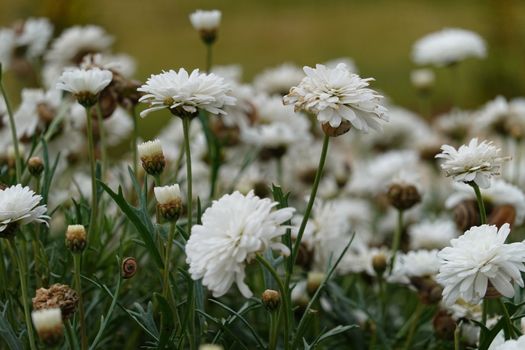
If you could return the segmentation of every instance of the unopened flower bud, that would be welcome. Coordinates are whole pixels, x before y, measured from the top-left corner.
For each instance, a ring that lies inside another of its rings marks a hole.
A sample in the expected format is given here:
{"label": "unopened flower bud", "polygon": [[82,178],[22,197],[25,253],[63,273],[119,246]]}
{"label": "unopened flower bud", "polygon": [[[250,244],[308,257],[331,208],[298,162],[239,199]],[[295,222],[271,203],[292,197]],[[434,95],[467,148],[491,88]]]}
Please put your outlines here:
{"label": "unopened flower bud", "polygon": [[429,92],[432,88],[434,84],[435,79],[435,75],[433,71],[429,69],[418,69],[412,71],[410,75],[410,79],[413,86],[418,90],[423,93]]}
{"label": "unopened flower bud", "polygon": [[69,319],[74,313],[77,307],[79,299],[77,292],[73,289],[66,285],[60,284],[54,284],[47,288],[40,288],[36,290],[36,294],[32,301],[34,310],[38,310],[54,308],[60,308],[63,319]]}
{"label": "unopened flower bud", "polygon": [[386,271],[388,263],[387,258],[384,254],[380,253],[375,255],[374,255],[372,259],[372,265],[374,270],[378,276],[382,276],[385,271]]}
{"label": "unopened flower bud", "polygon": [[351,129],[352,125],[351,123],[346,121],[342,121],[340,125],[337,127],[331,127],[329,123],[325,123],[321,124],[323,132],[328,136],[332,137],[336,137],[342,135],[346,133]]}
{"label": "unopened flower bud", "polygon": [[325,274],[321,272],[309,272],[307,278],[307,290],[308,294],[312,295],[315,293],[322,283],[325,277]]}
{"label": "unopened flower bud", "polygon": [[163,152],[161,143],[158,139],[153,141],[149,141],[138,145],[138,154],[142,164],[142,166],[147,173],[153,176],[160,175],[163,171],[166,164],[165,158]]}
{"label": "unopened flower bud", "polygon": [[448,314],[448,312],[444,310],[441,310],[434,316],[433,323],[434,332],[438,338],[445,340],[450,340],[454,339],[454,332],[456,328],[456,323],[452,316]]}
{"label": "unopened flower bud", "polygon": [[32,157],[28,160],[27,167],[28,165],[28,170],[30,174],[36,177],[40,176],[44,169],[44,165],[42,159],[39,157]]}
{"label": "unopened flower bud", "polygon": [[183,208],[180,189],[178,184],[168,186],[154,187],[154,192],[157,202],[157,209],[163,219],[172,222],[176,222],[180,216]]}
{"label": "unopened flower bud", "polygon": [[36,331],[38,335],[42,342],[49,346],[53,346],[59,344],[63,337],[63,322],[60,308],[53,308],[49,309],[45,309],[34,311],[32,313],[32,320]]}
{"label": "unopened flower bud", "polygon": [[220,24],[221,18],[221,12],[217,10],[208,11],[198,10],[190,15],[190,20],[193,26],[199,33],[202,39],[205,44],[209,45],[215,42],[217,35],[217,31]]}
{"label": "unopened flower bud", "polygon": [[53,107],[46,103],[39,103],[36,108],[39,119],[47,125],[49,125],[53,120],[56,114],[56,110]]}
{"label": "unopened flower bud", "polygon": [[87,242],[87,236],[85,228],[83,225],[69,225],[66,232],[66,237],[65,242],[66,246],[71,252],[76,254],[80,253],[85,249]]}
{"label": "unopened flower bud", "polygon": [[224,349],[221,345],[215,344],[202,344],[199,346],[199,350],[224,350]]}
{"label": "unopened flower bud", "polygon": [[136,259],[133,257],[127,257],[122,261],[121,268],[121,275],[124,279],[128,279],[133,277],[136,274],[138,266]]}
{"label": "unopened flower bud", "polygon": [[415,185],[394,183],[389,188],[387,194],[388,199],[390,204],[399,210],[404,210],[409,209],[421,201],[421,197],[418,190]]}
{"label": "unopened flower bud", "polygon": [[277,310],[279,307],[281,301],[281,297],[279,292],[275,290],[268,289],[263,292],[262,297],[262,301],[268,311],[272,312]]}
{"label": "unopened flower bud", "polygon": [[416,288],[418,292],[418,296],[421,302],[426,305],[433,305],[439,303],[442,299],[442,294],[443,290],[442,286],[438,283],[430,276],[424,277],[414,277],[410,278],[411,285]]}

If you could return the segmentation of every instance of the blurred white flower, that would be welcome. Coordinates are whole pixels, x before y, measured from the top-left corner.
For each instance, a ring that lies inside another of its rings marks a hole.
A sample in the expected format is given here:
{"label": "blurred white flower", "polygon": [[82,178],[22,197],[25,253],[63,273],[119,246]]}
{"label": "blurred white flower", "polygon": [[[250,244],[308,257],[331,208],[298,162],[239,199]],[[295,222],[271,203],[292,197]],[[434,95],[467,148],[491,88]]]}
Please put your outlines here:
{"label": "blurred white flower", "polygon": [[350,73],[345,64],[338,64],[335,69],[330,69],[323,65],[317,64],[316,68],[304,67],[305,77],[296,87],[292,87],[289,94],[283,98],[284,104],[293,104],[296,110],[303,110],[316,114],[318,120],[323,124],[327,123],[334,128],[339,127],[343,121],[350,123],[357,129],[367,133],[369,129],[380,130],[381,126],[379,120],[388,120],[386,108],[379,104],[382,97],[367,87],[372,78],[364,79],[355,74]]}
{"label": "blurred white flower", "polygon": [[54,308],[48,308],[44,309],[36,310],[31,313],[31,318],[37,333],[44,343],[48,343],[52,344],[63,336],[63,322],[61,309],[58,307]]}
{"label": "blurred white flower", "polygon": [[486,55],[486,46],[484,41],[478,34],[468,30],[453,28],[447,28],[440,31],[429,34],[416,41],[413,47],[412,54],[412,58],[415,63],[421,65],[431,64],[439,66],[443,66],[456,63],[470,57],[484,58]]}
{"label": "blurred white flower", "polygon": [[436,155],[436,158],[443,158],[445,161],[441,164],[441,168],[445,171],[446,176],[452,176],[455,181],[468,183],[475,182],[480,188],[488,188],[490,185],[490,180],[493,175],[499,175],[501,166],[503,162],[510,159],[509,157],[499,157],[501,149],[493,145],[492,142],[483,141],[479,144],[477,138],[473,138],[468,145],[461,145],[458,150],[448,144],[441,147],[442,153]]}
{"label": "blurred white flower", "polygon": [[102,70],[98,68],[89,69],[89,70],[75,68],[66,70],[63,72],[56,87],[57,89],[67,91],[72,93],[79,99],[79,103],[84,104],[80,101],[88,95],[91,97],[95,96],[106,87],[110,84],[113,76],[111,72],[107,70]]}
{"label": "blurred white flower", "polygon": [[472,128],[475,119],[471,112],[457,109],[453,109],[448,113],[441,115],[437,118],[434,125],[437,130],[446,136],[454,140],[461,142],[468,136]]}
{"label": "blurred white flower", "polygon": [[525,335],[515,339],[507,340],[500,344],[497,344],[493,346],[491,345],[488,350],[520,350],[525,349]]}
{"label": "blurred white flower", "polygon": [[439,252],[440,264],[437,281],[444,286],[443,297],[446,304],[450,305],[460,298],[470,303],[477,303],[485,296],[488,287],[494,287],[502,296],[510,297],[514,296],[514,288],[511,282],[515,282],[523,288],[524,284],[520,273],[525,271],[525,246],[524,242],[505,244],[505,241],[510,232],[509,224],[505,224],[498,230],[496,226],[485,225],[473,227],[458,238],[451,240],[451,247],[446,247]]}
{"label": "blurred white flower", "polygon": [[15,112],[14,117],[18,137],[32,137],[38,131],[43,131],[52,121],[62,100],[62,95],[61,91],[53,89],[46,92],[41,89],[22,89],[22,101],[17,111]]}
{"label": "blurred white flower", "polygon": [[136,63],[134,59],[130,56],[125,54],[105,54],[98,53],[94,54],[89,54],[84,56],[80,65],[80,68],[87,69],[98,67],[98,68],[112,71],[113,73],[117,73],[123,76],[128,78],[133,76],[136,70]]}
{"label": "blurred white flower", "polygon": [[271,68],[265,70],[259,74],[254,79],[253,84],[256,90],[267,93],[271,95],[286,95],[292,87],[300,83],[304,76],[304,74],[300,67],[290,63],[284,63],[284,64]]}
{"label": "blurred white flower", "polygon": [[438,250],[413,250],[415,251],[410,251],[405,254],[400,254],[396,257],[396,261],[392,273],[388,281],[402,283],[410,283],[410,278],[415,277],[433,277],[438,273],[439,265]]}
{"label": "blurred white flower", "polygon": [[205,211],[202,217],[202,225],[196,225],[192,227],[192,233],[186,245],[187,262],[189,266],[189,272],[194,280],[202,279],[202,284],[212,291],[215,297],[219,297],[225,294],[235,282],[243,296],[247,298],[252,297],[252,292],[244,281],[246,263],[255,258],[256,253],[261,253],[270,248],[279,250],[284,254],[290,254],[288,248],[279,241],[274,240],[284,235],[288,226],[282,224],[292,218],[294,208],[272,209],[279,204],[268,199],[261,199],[254,195],[252,191],[245,196],[238,192],[225,195],[218,200],[213,202],[212,206]]}
{"label": "blurred white flower", "polygon": [[[408,230],[408,232],[410,239],[410,247],[413,249],[440,249],[449,245],[452,238],[457,238],[458,234],[456,227],[455,222],[446,218],[439,218],[432,220],[426,220],[416,224],[411,225]],[[469,188],[469,192],[473,192],[471,188]]]}
{"label": "blurred white flower", "polygon": [[218,10],[204,11],[206,10],[198,10],[190,14],[189,18],[192,25],[195,29],[199,31],[204,30],[215,30],[219,27],[221,19],[221,12]]}
{"label": "blurred white flower", "polygon": [[414,87],[420,90],[425,90],[429,89],[434,85],[435,77],[434,72],[430,69],[417,69],[410,72],[410,81]]}
{"label": "blurred white flower", "polygon": [[0,190],[0,235],[5,235],[8,230],[10,224],[23,225],[33,222],[40,223],[47,223],[50,217],[45,214],[47,210],[46,205],[40,205],[42,198],[41,196],[36,194],[28,187],[23,187],[19,184]]}
{"label": "blurred white flower", "polygon": [[132,118],[128,112],[122,107],[117,107],[111,116],[103,121],[107,145],[111,146],[115,146],[126,139],[129,136],[133,129],[133,125]]}
{"label": "blurred white flower", "polygon": [[47,18],[30,18],[24,21],[20,34],[16,38],[17,46],[26,48],[25,53],[26,57],[33,58],[41,56],[46,49],[47,45],[53,34],[53,26]]}
{"label": "blurred white flower", "polygon": [[354,60],[348,57],[342,57],[334,59],[328,61],[324,63],[324,65],[331,69],[336,68],[337,65],[341,63],[345,64],[347,68],[351,73],[358,74],[358,70],[356,65],[355,64]]}
{"label": "blurred white flower", "polygon": [[173,185],[157,187],[154,187],[154,194],[156,199],[159,204],[168,204],[175,200],[180,200],[181,196],[181,193],[180,188],[178,184]]}
{"label": "blurred white flower", "polygon": [[223,107],[235,104],[235,98],[229,95],[231,88],[229,84],[225,82],[223,78],[219,77],[212,73],[208,74],[200,73],[198,69],[193,70],[190,76],[183,67],[177,72],[172,70],[155,75],[151,75],[147,82],[136,90],[146,93],[138,100],[151,106],[140,113],[141,117],[144,117],[151,112],[163,109],[169,109],[175,113],[187,113],[192,114],[197,113],[198,109],[202,109],[216,115],[225,114]]}

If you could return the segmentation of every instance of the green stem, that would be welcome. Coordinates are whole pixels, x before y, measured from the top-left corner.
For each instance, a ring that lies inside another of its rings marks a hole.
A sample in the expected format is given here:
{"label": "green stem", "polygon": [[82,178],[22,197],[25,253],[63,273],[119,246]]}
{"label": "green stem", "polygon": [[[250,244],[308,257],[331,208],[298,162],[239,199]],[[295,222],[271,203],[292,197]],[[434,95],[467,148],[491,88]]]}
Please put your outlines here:
{"label": "green stem", "polygon": [[99,144],[101,159],[101,176],[103,180],[105,177],[105,173],[107,169],[107,157],[106,142],[104,126],[103,119],[102,111],[99,103],[96,104],[97,114],[97,119],[99,135]]}
{"label": "green stem", "polygon": [[65,336],[69,349],[76,349],[77,347],[74,340],[73,331],[71,325],[70,320],[67,320],[64,324],[65,332]]}
{"label": "green stem", "polygon": [[270,312],[270,317],[269,336],[268,349],[271,350],[275,350],[277,345],[278,326],[279,324],[279,315],[277,311],[275,310],[271,311]]}
{"label": "green stem", "polygon": [[289,350],[289,328],[290,322],[289,315],[288,311],[290,307],[287,296],[287,290],[284,284],[279,275],[272,265],[263,257],[259,255],[256,255],[256,260],[260,263],[268,270],[275,280],[277,282],[283,304],[282,306],[284,311],[285,320],[284,321],[284,348]]}
{"label": "green stem", "polygon": [[399,249],[400,242],[403,228],[403,210],[398,210],[398,223],[397,228],[394,235],[394,238],[392,246],[392,256],[390,262],[389,270],[389,274],[391,274],[394,268],[396,256]]}
{"label": "green stem", "polygon": [[212,65],[212,51],[213,44],[206,44],[206,72],[209,73],[210,73]]}
{"label": "green stem", "polygon": [[504,327],[505,339],[512,339],[516,338],[516,335],[514,330],[514,326],[511,319],[508,311],[504,303],[502,298],[498,298],[498,302],[502,310],[504,319],[506,324],[506,327]]}
{"label": "green stem", "polygon": [[31,350],[35,350],[37,349],[34,336],[28,300],[29,297],[28,292],[26,266],[23,262],[16,245],[13,236],[13,238],[9,239],[9,242],[14,253],[18,267],[19,272],[19,276],[21,287],[22,301],[24,312],[25,322],[26,324],[30,347]]}
{"label": "green stem", "polygon": [[16,179],[17,183],[21,183],[22,165],[22,160],[20,152],[19,143],[17,135],[16,126],[14,121],[14,117],[10,103],[5,90],[1,78],[0,81],[0,91],[4,99],[8,115],[12,139],[15,155],[15,163]]}
{"label": "green stem", "polygon": [[462,325],[461,321],[458,325],[457,323],[454,333],[454,350],[460,350],[461,348],[461,341],[460,343],[461,337],[461,323]]}
{"label": "green stem", "polygon": [[424,305],[420,302],[417,303],[416,309],[414,313],[415,314],[412,320],[412,322],[406,340],[405,344],[403,349],[407,350],[411,349],[411,345],[413,340],[413,338],[418,327],[420,322],[419,322],[422,311],[424,307]]}
{"label": "green stem", "polygon": [[186,157],[186,171],[187,193],[187,232],[188,238],[191,234],[192,220],[192,172],[191,159],[190,140],[189,129],[190,121],[190,117],[186,116],[182,118],[183,122],[183,128],[185,143],[184,145]]}
{"label": "green stem", "polygon": [[483,225],[487,223],[486,214],[486,212],[483,199],[479,187],[475,182],[471,181],[469,184],[474,190],[475,192],[479,210],[480,216],[481,225]]}
{"label": "green stem", "polygon": [[94,236],[96,228],[96,219],[98,215],[97,195],[96,172],[96,162],[94,150],[93,128],[92,124],[91,111],[91,107],[86,107],[87,128],[88,144],[88,151],[90,167],[90,171],[92,186],[91,211],[89,226],[88,240]]}
{"label": "green stem", "polygon": [[[165,299],[168,300],[170,289],[169,276],[170,256],[172,248],[175,232],[176,227],[175,223],[170,223],[169,231],[166,243],[165,255],[163,277],[163,283],[162,294]],[[164,331],[165,324],[165,320],[162,314],[161,317],[161,325],[160,330],[162,334]]]}
{"label": "green stem", "polygon": [[102,324],[101,324],[98,332],[94,340],[91,345],[90,344],[89,350],[93,350],[97,348],[98,343],[101,339],[104,332],[108,324],[111,319],[111,316],[115,308],[120,290],[122,279],[123,278],[119,277],[117,283],[116,289],[111,303],[107,313]]}
{"label": "green stem", "polygon": [[[292,264],[291,263],[292,268],[295,264],[299,250],[300,244],[314,203],[323,170],[326,159],[328,149],[329,141],[329,136],[325,135],[324,137],[322,149],[318,167],[315,177],[313,185],[312,190],[307,207],[305,211],[304,216],[299,229],[294,245],[291,258]],[[291,274],[291,271],[288,273]]]}
{"label": "green stem", "polygon": [[278,183],[282,188],[283,186],[283,164],[282,157],[278,157],[275,161],[276,161],[277,179]]}
{"label": "green stem", "polygon": [[520,185],[520,171],[521,167],[522,149],[522,144],[521,139],[518,139],[515,143],[515,162],[514,169],[515,167],[514,176],[514,184],[519,187]]}
{"label": "green stem", "polygon": [[79,298],[78,308],[79,310],[80,329],[81,339],[81,350],[88,350],[88,344],[86,332],[87,332],[84,307],[80,273],[81,269],[81,254],[73,254],[74,264],[74,277],[77,291]]}
{"label": "green stem", "polygon": [[135,106],[131,106],[131,112],[133,123],[133,134],[132,138],[133,146],[132,144],[133,152],[133,166],[132,168],[134,172],[135,176],[138,176],[138,124],[138,120]]}

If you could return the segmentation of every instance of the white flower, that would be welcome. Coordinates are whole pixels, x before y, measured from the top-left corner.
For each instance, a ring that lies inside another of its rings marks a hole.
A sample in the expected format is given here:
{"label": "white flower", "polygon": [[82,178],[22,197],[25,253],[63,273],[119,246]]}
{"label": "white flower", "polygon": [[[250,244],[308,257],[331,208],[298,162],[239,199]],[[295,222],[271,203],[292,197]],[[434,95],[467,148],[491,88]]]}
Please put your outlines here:
{"label": "white flower", "polygon": [[47,210],[46,205],[40,205],[42,198],[41,196],[36,194],[28,187],[22,187],[19,183],[15,186],[12,186],[0,191],[0,236],[8,228],[9,224],[17,224],[24,225],[32,222],[45,223],[49,220],[49,216],[45,215]]}
{"label": "white flower", "polygon": [[221,19],[221,12],[218,10],[205,11],[203,10],[198,10],[190,14],[189,18],[192,25],[195,29],[199,31],[203,30],[210,31],[216,30],[219,27]]}
{"label": "white flower", "polygon": [[463,141],[465,137],[469,134],[471,128],[474,120],[474,118],[471,112],[457,109],[452,109],[449,113],[441,115],[437,119],[435,123],[436,129],[452,139],[457,140]]}
{"label": "white flower", "polygon": [[44,52],[50,39],[51,39],[53,32],[53,26],[47,18],[28,18],[23,24],[22,32],[17,36],[16,41],[18,46],[26,47],[26,56],[30,58],[40,57]]}
{"label": "white flower", "polygon": [[24,136],[28,137],[32,137],[38,130],[43,131],[47,125],[49,125],[54,117],[57,110],[60,105],[62,98],[62,93],[58,90],[50,90],[45,92],[41,89],[22,89],[22,102],[18,110],[15,112],[14,117],[17,131],[17,135],[19,138]]}
{"label": "white flower", "polygon": [[444,286],[443,297],[446,304],[450,305],[460,298],[470,303],[477,303],[486,295],[487,287],[492,286],[501,294],[507,297],[512,297],[514,293],[513,281],[522,287],[525,286],[520,273],[525,270],[525,246],[524,242],[505,244],[505,241],[510,232],[509,224],[505,224],[498,230],[496,226],[485,225],[473,227],[458,238],[451,241],[451,247],[447,247],[440,251],[438,255],[441,261],[437,281]]}
{"label": "white flower", "polygon": [[292,87],[300,83],[304,76],[303,71],[296,65],[288,63],[285,63],[279,66],[271,68],[265,70],[254,78],[253,84],[256,90],[267,93],[271,95],[286,95]]}
{"label": "white flower", "polygon": [[502,344],[496,345],[493,349],[491,344],[490,350],[520,350],[525,349],[525,335],[524,335],[515,340],[513,339],[505,341]]}
{"label": "white flower", "polygon": [[[355,250],[348,253],[344,256],[339,266],[339,270],[342,274],[353,273],[365,273],[369,276],[377,276],[373,266],[373,258],[380,255],[384,256],[388,262],[390,258],[390,250],[385,247],[375,248],[377,247],[368,247],[360,244]],[[351,245],[355,245],[353,241]],[[353,250],[355,248],[349,247]]]}
{"label": "white flower", "polygon": [[344,64],[338,64],[335,69],[330,69],[323,65],[317,64],[316,68],[304,67],[305,77],[296,87],[292,87],[289,94],[285,96],[283,100],[285,104],[294,104],[297,110],[303,110],[316,114],[318,121],[324,124],[328,123],[331,127],[336,128],[344,121],[351,123],[353,127],[364,132],[368,132],[370,128],[379,131],[381,127],[379,120],[388,120],[386,108],[378,104],[382,97],[367,87],[372,78],[364,79],[355,74],[351,74]]}
{"label": "white flower", "polygon": [[468,30],[453,28],[449,28],[429,34],[420,39],[413,45],[412,58],[415,63],[421,65],[431,64],[441,66],[452,64],[470,57],[484,58],[486,55],[486,48],[484,40],[477,34]]}
{"label": "white flower", "polygon": [[[426,220],[417,224],[412,225],[409,227],[408,232],[410,239],[410,245],[412,249],[432,249],[436,248],[440,249],[449,245],[450,240],[458,236],[455,223],[452,220],[444,218],[440,218],[433,220]],[[469,187],[470,192],[474,192]]]}
{"label": "white flower", "polygon": [[157,139],[154,140],[145,142],[144,142],[140,144],[137,146],[138,150],[138,155],[140,159],[145,158],[151,158],[156,157],[160,155],[163,155],[162,142]]}
{"label": "white flower", "polygon": [[37,332],[40,336],[55,332],[58,328],[59,330],[62,328],[63,324],[61,309],[57,307],[58,308],[50,308],[37,310],[32,312],[31,315],[33,323]]}
{"label": "white flower", "polygon": [[228,94],[231,90],[229,84],[219,77],[212,73],[208,74],[200,73],[198,69],[193,70],[190,76],[183,67],[177,72],[172,70],[155,75],[151,75],[147,82],[139,88],[137,90],[146,94],[140,98],[140,102],[148,103],[150,107],[140,113],[141,118],[154,111],[166,108],[172,109],[179,113],[188,113],[192,114],[196,113],[199,109],[203,109],[213,114],[225,114],[223,108],[228,105],[233,105],[236,99]]}
{"label": "white flower", "polygon": [[51,48],[46,55],[47,62],[62,69],[67,66],[76,65],[80,64],[83,57],[87,54],[98,53],[108,51],[114,39],[106,33],[102,28],[92,25],[86,26],[76,26],[66,29],[58,38],[53,41]]}
{"label": "white flower", "polygon": [[412,85],[418,89],[426,89],[430,88],[434,85],[435,77],[434,72],[430,69],[415,69],[410,74],[410,78]]}
{"label": "white flower", "polygon": [[399,254],[396,258],[395,265],[389,280],[393,282],[406,283],[410,283],[410,278],[415,277],[433,277],[438,273],[439,265],[438,250],[419,250],[415,251],[410,251],[405,254]]}
{"label": "white flower", "polygon": [[353,59],[348,57],[341,57],[339,58],[333,59],[328,61],[324,63],[324,65],[331,69],[336,68],[337,65],[341,63],[345,64],[347,68],[351,73],[358,74],[358,70],[356,65]]}
{"label": "white flower", "polygon": [[238,192],[225,195],[218,200],[213,202],[212,206],[205,211],[202,217],[202,225],[193,226],[191,235],[186,246],[187,262],[190,266],[189,271],[194,280],[203,279],[202,283],[213,292],[214,297],[219,297],[225,294],[235,281],[242,295],[247,298],[251,297],[252,293],[244,281],[245,275],[245,264],[254,258],[257,253],[263,252],[269,248],[278,249],[285,254],[289,254],[288,247],[274,240],[285,234],[287,227],[283,224],[293,216],[294,208],[286,208],[272,211],[278,203],[267,199],[261,199],[255,196],[252,192],[245,196]]}
{"label": "white flower", "polygon": [[130,56],[125,54],[121,54],[113,55],[97,53],[98,54],[89,54],[83,57],[82,62],[80,65],[80,68],[87,69],[97,67],[103,69],[109,70],[113,72],[129,78],[135,73],[136,69],[136,63],[134,59]]}
{"label": "white flower", "polygon": [[173,185],[157,187],[154,187],[154,191],[155,197],[158,203],[161,204],[168,204],[176,200],[180,200],[181,196],[180,188],[178,184]]}
{"label": "white flower", "polygon": [[490,185],[490,180],[493,175],[499,175],[501,166],[505,160],[509,160],[509,157],[499,157],[501,149],[494,146],[492,142],[483,141],[479,144],[477,138],[473,138],[468,145],[461,145],[458,150],[448,144],[441,147],[442,152],[434,157],[438,158],[442,158],[446,160],[441,164],[441,168],[445,171],[446,176],[452,176],[455,181],[468,183],[469,182],[475,182],[480,188],[488,188]]}
{"label": "white flower", "polygon": [[113,75],[110,71],[97,68],[90,69],[88,70],[75,68],[77,69],[67,70],[63,72],[57,84],[57,89],[67,91],[77,95],[87,94],[96,95],[110,84]]}

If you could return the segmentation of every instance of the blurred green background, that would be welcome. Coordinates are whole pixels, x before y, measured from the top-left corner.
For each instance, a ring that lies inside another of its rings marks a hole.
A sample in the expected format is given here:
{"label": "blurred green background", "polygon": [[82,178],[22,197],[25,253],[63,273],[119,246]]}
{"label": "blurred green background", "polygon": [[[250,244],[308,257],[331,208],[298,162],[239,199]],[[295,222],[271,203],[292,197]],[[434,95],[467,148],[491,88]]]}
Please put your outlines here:
{"label": "blurred green background", "polygon": [[346,55],[354,59],[363,77],[376,77],[375,87],[384,91],[395,103],[417,109],[416,93],[409,83],[409,73],[414,67],[410,60],[410,53],[413,42],[427,33],[447,27],[459,27],[476,31],[488,41],[489,57],[484,60],[469,60],[462,65],[451,90],[452,77],[443,68],[437,72],[438,88],[433,99],[436,112],[449,108],[451,91],[458,95],[462,107],[474,108],[499,94],[509,97],[525,95],[525,1],[518,0],[285,0],[82,0],[1,0],[0,25],[5,26],[17,19],[29,16],[48,16],[55,22],[58,31],[70,25],[93,23],[105,27],[116,39],[114,51],[127,53],[135,57],[138,63],[137,78],[144,80],[150,74],[166,69],[182,67],[191,68],[204,66],[205,49],[188,21],[188,14],[197,9],[219,9],[224,13],[213,61],[218,64],[240,63],[244,68],[244,79],[248,81],[264,68],[286,62],[309,65]]}

